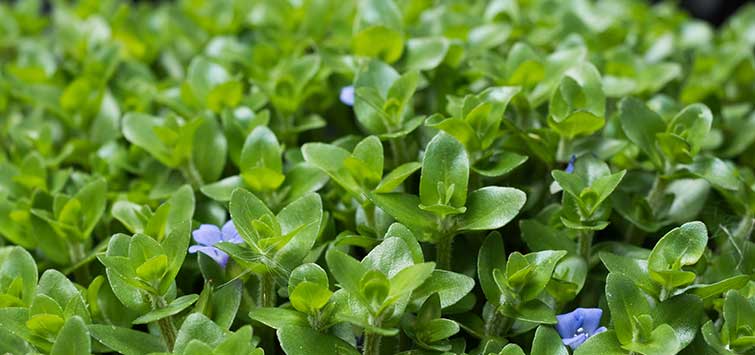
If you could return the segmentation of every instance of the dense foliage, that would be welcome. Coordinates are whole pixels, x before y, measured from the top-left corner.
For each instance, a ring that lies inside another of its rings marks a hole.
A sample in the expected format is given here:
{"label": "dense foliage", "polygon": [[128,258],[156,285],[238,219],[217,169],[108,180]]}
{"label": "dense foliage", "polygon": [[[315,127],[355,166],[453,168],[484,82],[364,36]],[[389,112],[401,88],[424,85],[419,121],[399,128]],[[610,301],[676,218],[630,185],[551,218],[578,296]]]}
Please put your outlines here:
{"label": "dense foliage", "polygon": [[44,11],[37,0],[0,3],[0,236],[0,352],[70,354],[108,353],[350,355],[409,354],[658,355],[755,354],[755,245],[751,240],[755,215],[755,7],[744,8],[719,30],[688,17],[669,2],[650,6],[646,1],[532,0],[187,0],[150,4],[111,0],[54,1]]}

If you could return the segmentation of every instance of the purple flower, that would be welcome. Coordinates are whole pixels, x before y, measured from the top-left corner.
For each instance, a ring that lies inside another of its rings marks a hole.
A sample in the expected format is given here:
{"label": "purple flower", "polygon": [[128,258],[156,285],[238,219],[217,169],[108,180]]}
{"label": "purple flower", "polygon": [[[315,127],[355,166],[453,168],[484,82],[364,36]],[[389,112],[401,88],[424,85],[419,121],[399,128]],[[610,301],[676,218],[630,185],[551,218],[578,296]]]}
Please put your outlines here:
{"label": "purple flower", "polygon": [[556,329],[561,337],[564,345],[571,347],[574,350],[586,341],[590,337],[600,333],[606,331],[606,327],[599,327],[600,320],[602,316],[602,309],[598,308],[578,308],[571,312],[557,316],[557,320]]}
{"label": "purple flower", "polygon": [[566,173],[573,173],[574,169],[574,165],[576,161],[576,155],[572,155],[565,170]]}
{"label": "purple flower", "polygon": [[213,246],[220,242],[228,242],[238,244],[243,243],[243,240],[238,233],[232,221],[230,220],[225,223],[221,229],[214,225],[208,224],[203,224],[196,230],[192,231],[193,239],[200,245],[193,245],[188,248],[189,253],[193,253],[200,252],[214,259],[220,266],[225,267],[229,259],[229,255]]}
{"label": "purple flower", "polygon": [[354,102],[354,86],[352,85],[342,87],[340,93],[339,98],[341,102],[348,106],[353,106]]}

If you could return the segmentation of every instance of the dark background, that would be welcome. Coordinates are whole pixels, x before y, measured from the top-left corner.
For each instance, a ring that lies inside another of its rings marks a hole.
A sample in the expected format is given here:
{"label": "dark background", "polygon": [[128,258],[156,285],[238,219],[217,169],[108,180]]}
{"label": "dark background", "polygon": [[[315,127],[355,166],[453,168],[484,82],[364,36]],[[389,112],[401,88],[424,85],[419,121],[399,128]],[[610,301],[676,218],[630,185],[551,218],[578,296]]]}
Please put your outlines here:
{"label": "dark background", "polygon": [[[680,0],[680,6],[685,9],[693,16],[706,21],[716,26],[720,25],[740,7],[746,3],[755,2],[755,0]],[[160,0],[130,0],[135,3],[142,2],[160,2]],[[660,2],[660,0],[648,0],[654,3]],[[15,0],[0,0],[0,2],[9,1]],[[42,2],[47,6],[48,1]],[[603,0],[607,2],[612,0]]]}
{"label": "dark background", "polygon": [[[689,11],[692,16],[705,20],[717,26],[722,23],[741,6],[754,1],[743,0],[681,0],[681,6]],[[655,0],[654,2],[659,2]]]}

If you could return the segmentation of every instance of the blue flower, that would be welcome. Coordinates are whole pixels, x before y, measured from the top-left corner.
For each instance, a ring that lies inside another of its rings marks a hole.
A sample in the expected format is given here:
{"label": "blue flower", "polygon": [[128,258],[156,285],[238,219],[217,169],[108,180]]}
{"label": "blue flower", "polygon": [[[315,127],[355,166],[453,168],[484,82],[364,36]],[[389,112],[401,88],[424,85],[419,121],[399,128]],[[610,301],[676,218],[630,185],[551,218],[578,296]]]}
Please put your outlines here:
{"label": "blue flower", "polygon": [[354,87],[353,85],[349,85],[342,88],[341,89],[339,97],[340,101],[346,105],[351,106],[353,106],[354,102]]}
{"label": "blue flower", "polygon": [[230,220],[225,223],[221,229],[214,225],[208,224],[203,224],[197,229],[192,232],[193,239],[200,245],[193,245],[188,248],[189,253],[193,253],[200,252],[214,259],[220,266],[225,267],[229,258],[228,254],[213,246],[220,242],[228,242],[238,244],[242,243],[243,240],[238,233],[232,221]]}
{"label": "blue flower", "polygon": [[606,327],[599,327],[600,320],[602,316],[602,309],[598,308],[578,308],[571,312],[557,316],[557,320],[556,329],[561,337],[564,345],[571,347],[574,350],[586,341],[590,337],[600,333],[606,331]]}
{"label": "blue flower", "polygon": [[566,173],[573,173],[574,169],[574,165],[576,161],[576,155],[572,155],[565,170]]}

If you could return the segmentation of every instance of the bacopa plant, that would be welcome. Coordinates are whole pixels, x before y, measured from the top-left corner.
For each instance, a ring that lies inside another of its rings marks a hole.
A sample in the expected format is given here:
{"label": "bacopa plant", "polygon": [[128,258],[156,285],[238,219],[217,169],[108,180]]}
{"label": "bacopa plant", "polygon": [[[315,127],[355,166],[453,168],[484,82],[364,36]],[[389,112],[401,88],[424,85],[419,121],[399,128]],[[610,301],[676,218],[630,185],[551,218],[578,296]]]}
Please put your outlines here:
{"label": "bacopa plant", "polygon": [[16,354],[337,355],[751,355],[755,353],[755,109],[755,6],[744,6],[719,29],[689,17],[671,2],[571,0],[351,0],[181,0],[157,2],[16,0],[0,4],[0,353]]}

